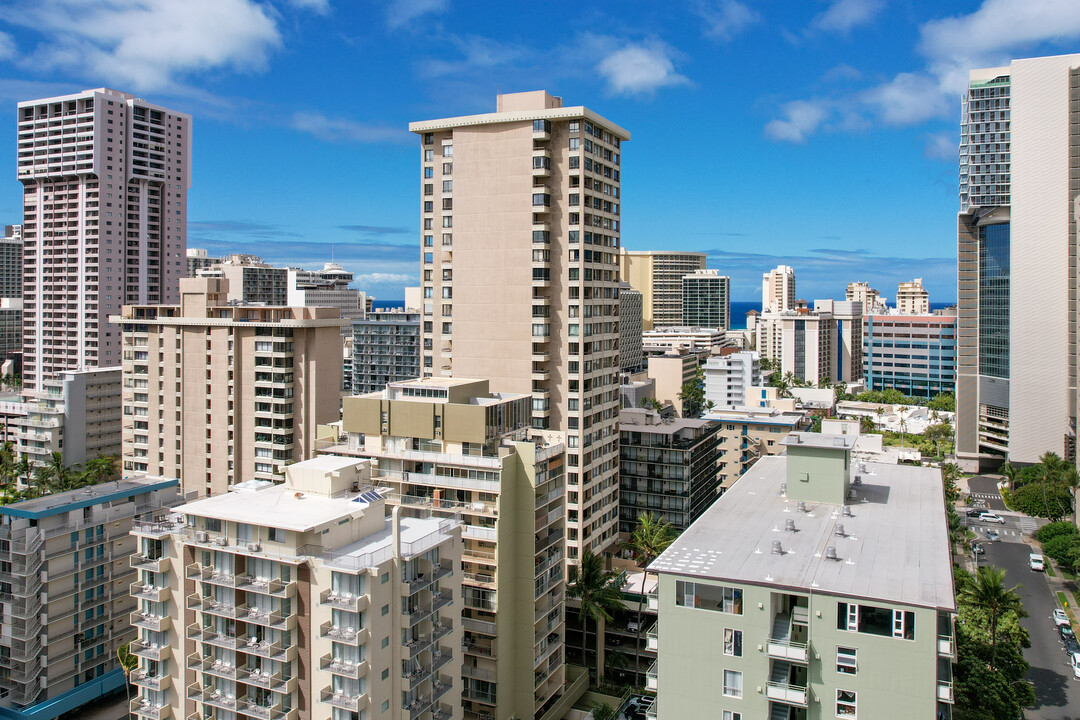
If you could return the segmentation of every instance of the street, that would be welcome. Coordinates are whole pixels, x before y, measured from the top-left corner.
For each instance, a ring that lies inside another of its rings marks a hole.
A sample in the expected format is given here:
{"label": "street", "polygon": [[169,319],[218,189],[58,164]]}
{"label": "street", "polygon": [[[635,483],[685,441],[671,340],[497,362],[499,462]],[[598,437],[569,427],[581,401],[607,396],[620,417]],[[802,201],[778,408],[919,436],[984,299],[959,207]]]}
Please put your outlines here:
{"label": "street", "polygon": [[1033,549],[1013,533],[1018,531],[1019,523],[1015,517],[1008,517],[1006,526],[992,526],[1002,529],[1002,542],[982,542],[986,552],[979,560],[980,564],[990,564],[1006,570],[1008,585],[1020,584],[1018,591],[1029,617],[1021,619],[1021,624],[1029,633],[1032,646],[1023,653],[1031,666],[1027,677],[1033,682],[1036,695],[1036,706],[1024,712],[1026,720],[1080,720],[1080,680],[1074,679],[1056,629],[1050,617],[1057,604],[1044,573],[1033,571],[1028,567],[1028,557]]}
{"label": "street", "polygon": [[967,480],[970,494],[976,499],[985,501],[989,509],[997,511],[1005,511],[1007,509],[999,493],[997,485],[999,477],[975,476]]}

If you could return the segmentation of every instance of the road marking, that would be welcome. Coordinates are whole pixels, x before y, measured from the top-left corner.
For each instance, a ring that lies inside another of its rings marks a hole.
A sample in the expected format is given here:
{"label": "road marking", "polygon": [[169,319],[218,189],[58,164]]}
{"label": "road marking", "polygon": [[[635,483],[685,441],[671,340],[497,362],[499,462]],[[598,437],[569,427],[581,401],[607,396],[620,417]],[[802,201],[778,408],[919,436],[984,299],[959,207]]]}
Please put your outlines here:
{"label": "road marking", "polygon": [[994,493],[970,493],[971,497],[982,499],[1001,499],[1000,494]]}
{"label": "road marking", "polygon": [[1020,532],[1028,534],[1033,534],[1037,528],[1035,521],[1029,518],[1021,518],[1019,521]]}

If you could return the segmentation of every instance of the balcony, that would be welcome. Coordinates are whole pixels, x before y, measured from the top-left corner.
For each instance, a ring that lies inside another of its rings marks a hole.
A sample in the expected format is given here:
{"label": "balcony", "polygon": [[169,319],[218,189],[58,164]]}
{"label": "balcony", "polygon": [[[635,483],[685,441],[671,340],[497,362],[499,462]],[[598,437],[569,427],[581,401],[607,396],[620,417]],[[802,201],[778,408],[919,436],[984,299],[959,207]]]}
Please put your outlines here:
{"label": "balcony", "polygon": [[320,636],[338,642],[354,645],[360,645],[367,641],[370,635],[368,628],[355,629],[351,627],[342,628],[329,621],[320,625]]}
{"label": "balcony", "polygon": [[647,649],[654,651],[658,650],[658,621],[646,632]]}
{"label": "balcony", "polygon": [[766,684],[766,698],[788,704],[807,707],[807,687],[778,682],[768,681]]}
{"label": "balcony", "polygon": [[171,717],[171,707],[168,705],[151,704],[149,700],[145,698],[134,698],[129,705],[130,712],[136,715],[153,720],[166,720]]}
{"label": "balcony", "polygon": [[366,709],[368,705],[368,694],[353,695],[349,695],[340,690],[335,691],[328,687],[322,690],[320,694],[321,701],[334,707],[346,710],[351,712],[358,713]]}
{"label": "balcony", "polygon": [[269,690],[279,693],[288,693],[294,690],[298,682],[296,678],[285,679],[280,670],[272,674],[267,670],[260,670],[256,668],[240,668],[238,672],[238,681],[244,684]]}
{"label": "balcony", "polygon": [[938,681],[937,686],[937,700],[950,704],[954,704],[954,698],[953,685],[951,681]]}
{"label": "balcony", "polygon": [[409,720],[414,720],[420,716],[429,709],[431,702],[429,698],[421,696],[408,705],[403,706],[403,710],[408,713]]}
{"label": "balcony", "polygon": [[136,641],[130,645],[130,652],[137,657],[149,660],[160,661],[167,660],[171,655],[171,646],[166,646],[162,647],[155,643],[140,642]]}
{"label": "balcony", "polygon": [[354,662],[333,657],[328,654],[320,658],[320,668],[333,674],[352,679],[357,679],[367,674],[369,665],[366,660],[354,663]]}
{"label": "balcony", "polygon": [[167,587],[157,587],[152,585],[140,583],[133,583],[129,589],[130,596],[138,600],[145,600],[151,602],[165,602],[171,597],[171,589]]}
{"label": "balcony", "polygon": [[242,652],[264,658],[281,662],[291,661],[298,653],[295,644],[285,648],[280,640],[271,643],[265,640],[259,641],[254,637],[250,637],[239,643],[237,649]]}
{"label": "balcony", "polygon": [[955,643],[954,638],[950,635],[938,635],[938,654],[942,657],[951,658],[955,658]]}
{"label": "balcony", "polygon": [[415,657],[432,646],[432,636],[421,636],[402,645],[404,650],[403,657],[409,659]]}
{"label": "balcony", "polygon": [[137,670],[131,673],[131,683],[137,686],[156,691],[163,691],[169,689],[172,683],[172,677],[169,675],[160,676],[156,675],[151,675],[141,670]]}
{"label": "balcony", "polygon": [[654,662],[646,672],[646,689],[655,692],[658,690],[658,662]]}
{"label": "balcony", "polygon": [[132,612],[129,617],[129,621],[132,626],[156,632],[160,632],[167,631],[171,626],[171,618],[167,616],[158,616],[145,612]]}
{"label": "balcony", "polygon": [[171,559],[166,557],[152,558],[142,555],[132,555],[130,558],[130,567],[137,570],[141,570],[158,573],[164,573],[169,571],[171,566]]}
{"label": "balcony", "polygon": [[366,595],[355,596],[351,593],[326,590],[320,596],[320,604],[327,605],[336,608],[352,612],[361,612],[367,609],[369,605],[369,597]]}
{"label": "balcony", "polygon": [[647,603],[650,610],[658,611],[659,607],[658,596],[658,588],[655,588],[647,593]]}
{"label": "balcony", "polygon": [[238,673],[237,668],[230,662],[219,659],[212,660],[197,653],[193,653],[187,657],[187,665],[188,669],[201,672],[211,676],[229,680],[236,680]]}
{"label": "balcony", "polygon": [[808,662],[808,644],[795,642],[789,640],[784,638],[770,637],[767,641],[766,648],[767,655],[771,658],[782,660],[787,660],[802,663]]}

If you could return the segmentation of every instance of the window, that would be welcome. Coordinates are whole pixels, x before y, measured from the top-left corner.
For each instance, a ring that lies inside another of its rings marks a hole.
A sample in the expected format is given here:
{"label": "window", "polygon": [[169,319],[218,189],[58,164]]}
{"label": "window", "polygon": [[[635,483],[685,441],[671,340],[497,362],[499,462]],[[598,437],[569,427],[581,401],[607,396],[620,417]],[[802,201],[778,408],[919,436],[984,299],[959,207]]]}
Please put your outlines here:
{"label": "window", "polygon": [[723,713],[723,720],[742,720],[742,715],[741,713],[725,710]]}
{"label": "window", "polygon": [[900,638],[914,641],[915,612],[844,603],[838,603],[837,626],[839,630]]}
{"label": "window", "polygon": [[382,703],[382,712],[384,712],[388,711],[389,707],[389,700],[387,700]]}
{"label": "window", "polygon": [[386,648],[388,647],[389,643],[389,636],[385,637],[381,640],[381,648],[385,649]]}
{"label": "window", "polygon": [[838,673],[854,675],[857,674],[857,650],[853,648],[837,646],[836,669]]}
{"label": "window", "polygon": [[269,527],[267,539],[270,542],[274,542],[281,543],[285,542],[285,533],[284,529]]}
{"label": "window", "polygon": [[838,689],[836,692],[836,709],[835,713],[836,717],[845,718],[856,718],[857,714],[856,692]]}
{"label": "window", "polygon": [[742,639],[743,634],[741,630],[729,629],[724,629],[724,654],[729,656],[742,657]]}
{"label": "window", "polygon": [[385,616],[388,615],[389,611],[389,605],[387,604],[381,607],[381,616]]}
{"label": "window", "polygon": [[389,675],[389,669],[384,669],[381,674],[381,679],[384,680],[388,679]]}
{"label": "window", "polygon": [[580,145],[580,139],[576,137],[570,137],[569,140],[569,150],[574,151],[578,150]]}
{"label": "window", "polygon": [[380,580],[381,584],[384,584],[388,582],[390,577],[390,573],[386,572],[381,576]]}
{"label": "window", "polygon": [[676,605],[710,610],[741,615],[743,608],[742,589],[682,581],[676,581]]}
{"label": "window", "polygon": [[724,670],[723,681],[723,695],[729,697],[742,698],[742,673],[737,671],[728,670]]}

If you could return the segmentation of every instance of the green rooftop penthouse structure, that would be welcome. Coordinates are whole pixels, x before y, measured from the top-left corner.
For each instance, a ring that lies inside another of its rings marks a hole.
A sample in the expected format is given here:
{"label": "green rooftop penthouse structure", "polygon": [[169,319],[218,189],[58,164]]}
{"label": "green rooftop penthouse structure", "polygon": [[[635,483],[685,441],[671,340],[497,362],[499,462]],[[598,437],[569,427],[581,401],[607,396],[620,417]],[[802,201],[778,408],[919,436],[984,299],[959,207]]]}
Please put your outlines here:
{"label": "green rooftop penthouse structure", "polygon": [[659,578],[657,593],[649,602],[658,609],[657,662],[647,676],[647,686],[658,694],[649,716],[663,720],[706,716],[726,720],[816,720],[820,718],[939,719],[952,717],[955,601],[942,479],[937,469],[860,462],[851,457],[852,436],[792,432],[783,442],[785,454],[761,458],[649,567]]}

